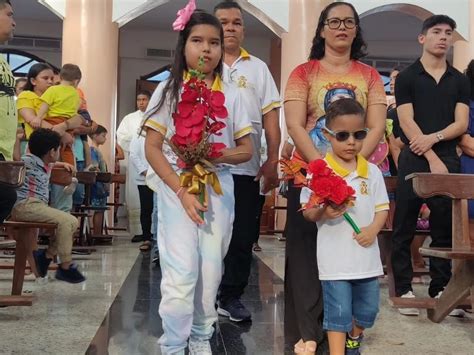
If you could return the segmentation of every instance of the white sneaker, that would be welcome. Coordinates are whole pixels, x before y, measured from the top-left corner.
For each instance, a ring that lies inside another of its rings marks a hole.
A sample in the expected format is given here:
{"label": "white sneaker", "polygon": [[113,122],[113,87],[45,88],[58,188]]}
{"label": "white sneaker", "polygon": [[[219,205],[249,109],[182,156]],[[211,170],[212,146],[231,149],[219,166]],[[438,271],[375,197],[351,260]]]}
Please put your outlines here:
{"label": "white sneaker", "polygon": [[192,355],[212,355],[211,347],[209,341],[207,340],[191,339],[190,337],[189,344],[189,354]]}
{"label": "white sneaker", "polygon": [[[419,316],[420,312],[418,308],[399,308],[398,310],[400,314],[410,316]],[[413,299],[416,297],[415,296],[412,291],[408,291],[408,292],[401,296],[401,298]]]}
{"label": "white sneaker", "polygon": [[[453,317],[457,317],[461,318],[465,316],[465,312],[463,309],[459,309],[455,308],[449,314],[449,316]],[[443,292],[444,291],[440,291],[435,297],[435,299],[439,299],[441,296]]]}

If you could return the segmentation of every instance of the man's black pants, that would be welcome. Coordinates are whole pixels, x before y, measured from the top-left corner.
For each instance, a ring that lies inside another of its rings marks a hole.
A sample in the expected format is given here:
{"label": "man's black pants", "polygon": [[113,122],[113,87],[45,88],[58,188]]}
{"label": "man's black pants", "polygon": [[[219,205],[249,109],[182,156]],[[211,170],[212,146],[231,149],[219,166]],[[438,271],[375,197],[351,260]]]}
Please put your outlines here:
{"label": "man's black pants", "polygon": [[[406,181],[404,177],[415,172],[430,172],[429,164],[424,157],[420,157],[411,152],[410,147],[405,147],[399,156],[398,177],[396,196],[396,205],[392,238],[392,263],[395,282],[396,294],[400,296],[412,290],[411,283],[413,275],[410,246],[415,234],[417,219],[421,206],[425,201],[430,210],[429,220],[432,240],[430,247],[448,248],[452,246],[452,203],[450,199],[445,197],[434,197],[423,200],[414,193],[411,180]],[[430,274],[432,280],[429,287],[429,295],[434,298],[447,284],[451,276],[451,262],[445,259],[430,257]],[[454,151],[450,154],[438,155],[445,165],[450,173],[458,173],[460,169],[459,159]]]}
{"label": "man's black pants", "polygon": [[241,297],[248,282],[250,272],[252,257],[252,247],[256,237],[256,231],[258,227],[259,215],[261,211],[260,205],[259,182],[254,180],[255,176],[233,175],[234,185],[235,207],[235,217],[233,225],[233,230],[229,249],[224,260],[225,268],[224,274],[221,281],[219,295],[219,300],[224,303],[232,299]]}

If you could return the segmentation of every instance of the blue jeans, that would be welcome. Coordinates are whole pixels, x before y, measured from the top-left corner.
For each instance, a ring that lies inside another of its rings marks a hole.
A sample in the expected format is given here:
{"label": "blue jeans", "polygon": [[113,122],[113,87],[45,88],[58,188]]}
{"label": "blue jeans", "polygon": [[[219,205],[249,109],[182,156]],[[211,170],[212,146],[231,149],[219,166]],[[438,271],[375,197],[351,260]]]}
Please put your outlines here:
{"label": "blue jeans", "polygon": [[353,280],[337,280],[333,281],[327,280],[322,280],[324,315],[323,328],[326,330],[340,332],[349,332],[353,329],[353,320],[356,325],[365,329],[373,326],[375,320],[379,310],[379,281],[376,277],[372,278]]}
{"label": "blue jeans", "polygon": [[[73,205],[78,206],[82,205],[84,201],[85,195],[85,188],[84,184],[78,184],[75,191],[73,195]],[[78,172],[84,171],[85,167],[85,161],[76,161],[76,167]]]}

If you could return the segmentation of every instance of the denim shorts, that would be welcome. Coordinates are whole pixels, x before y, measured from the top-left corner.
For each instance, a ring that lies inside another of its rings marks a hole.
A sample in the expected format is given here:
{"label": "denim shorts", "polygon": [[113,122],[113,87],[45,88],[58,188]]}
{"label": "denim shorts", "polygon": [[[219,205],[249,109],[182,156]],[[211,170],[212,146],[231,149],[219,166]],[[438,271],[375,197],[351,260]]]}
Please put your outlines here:
{"label": "denim shorts", "polygon": [[323,328],[326,330],[340,332],[349,332],[353,327],[353,319],[356,325],[365,329],[372,327],[376,318],[379,308],[379,281],[376,277],[372,278],[353,280],[322,280],[324,315]]}

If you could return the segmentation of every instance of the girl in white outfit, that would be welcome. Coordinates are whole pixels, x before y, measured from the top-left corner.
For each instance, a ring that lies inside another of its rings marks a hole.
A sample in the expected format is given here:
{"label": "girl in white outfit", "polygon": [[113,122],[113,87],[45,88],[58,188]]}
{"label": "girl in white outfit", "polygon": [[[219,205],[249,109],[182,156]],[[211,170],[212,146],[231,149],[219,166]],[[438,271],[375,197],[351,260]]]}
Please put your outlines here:
{"label": "girl in white outfit", "polygon": [[[252,131],[251,122],[240,98],[243,93],[237,87],[224,84],[221,79],[223,52],[223,31],[220,22],[210,14],[196,10],[179,34],[171,77],[156,88],[149,105],[149,117],[145,124],[147,130],[145,149],[148,161],[161,180],[158,191],[158,246],[162,273],[161,290],[162,297],[159,309],[164,333],[159,340],[163,354],[183,354],[188,343],[190,354],[212,354],[209,343],[217,317],[215,306],[216,295],[223,271],[223,260],[230,242],[234,212],[233,181],[228,164],[238,164],[249,160],[252,155],[252,147],[249,135]],[[228,111],[228,118],[224,120],[226,125],[221,136],[212,136],[212,141],[227,144],[222,156],[212,161],[224,194],[218,196],[210,186],[206,186],[209,196],[207,207],[200,203],[197,197],[181,187],[179,177],[181,171],[177,165],[177,157],[163,138],[174,135],[172,115],[179,100],[183,82],[192,68],[205,73],[205,80],[209,88],[222,91],[225,95],[225,105]],[[199,64],[199,57],[205,58],[203,64]],[[205,212],[202,219],[198,211]]]}

